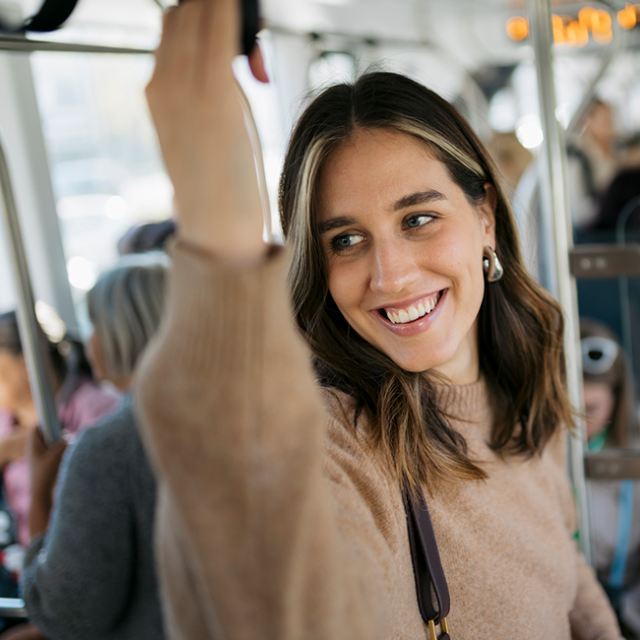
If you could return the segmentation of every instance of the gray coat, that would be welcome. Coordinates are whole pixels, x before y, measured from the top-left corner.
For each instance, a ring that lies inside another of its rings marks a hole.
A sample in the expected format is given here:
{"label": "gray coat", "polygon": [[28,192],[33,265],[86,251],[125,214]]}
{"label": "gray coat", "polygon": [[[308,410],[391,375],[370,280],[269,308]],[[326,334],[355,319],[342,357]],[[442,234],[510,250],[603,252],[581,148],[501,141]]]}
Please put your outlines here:
{"label": "gray coat", "polygon": [[86,430],[65,457],[61,473],[56,507],[46,536],[34,539],[26,555],[22,591],[30,618],[47,636],[56,640],[160,639],[164,638],[153,553],[152,539],[156,488],[154,479],[136,428],[131,397],[127,395],[114,412],[97,425]]}

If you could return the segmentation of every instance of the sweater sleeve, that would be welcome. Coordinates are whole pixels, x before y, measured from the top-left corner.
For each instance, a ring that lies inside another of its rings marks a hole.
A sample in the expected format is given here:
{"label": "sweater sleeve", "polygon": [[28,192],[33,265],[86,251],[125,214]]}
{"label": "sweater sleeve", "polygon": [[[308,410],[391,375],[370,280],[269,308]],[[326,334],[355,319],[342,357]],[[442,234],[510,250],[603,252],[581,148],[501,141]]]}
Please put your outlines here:
{"label": "sweater sleeve", "polygon": [[578,592],[570,618],[572,637],[576,640],[622,640],[618,627],[617,621],[604,591],[598,582],[594,572],[587,564],[582,554],[577,551],[576,558],[578,581]]}
{"label": "sweater sleeve", "polygon": [[131,571],[134,561],[132,543],[130,507],[125,498],[127,466],[122,442],[104,441],[102,427],[98,426],[83,433],[66,457],[52,520],[45,538],[35,537],[26,555],[22,586],[22,592],[30,619],[49,637],[61,640],[82,640],[106,636],[113,628],[127,606]]}
{"label": "sweater sleeve", "polygon": [[[286,254],[281,252],[258,266],[244,269],[226,267],[178,242],[174,247],[167,316],[152,347],[148,349],[136,379],[143,436],[159,475],[158,544],[168,634],[176,638],[298,638],[372,640],[386,636],[384,571],[372,548],[360,552],[346,541],[340,529],[331,490],[322,468],[327,417],[309,365],[309,353],[295,329],[285,287]],[[371,512],[357,514],[371,522]]]}

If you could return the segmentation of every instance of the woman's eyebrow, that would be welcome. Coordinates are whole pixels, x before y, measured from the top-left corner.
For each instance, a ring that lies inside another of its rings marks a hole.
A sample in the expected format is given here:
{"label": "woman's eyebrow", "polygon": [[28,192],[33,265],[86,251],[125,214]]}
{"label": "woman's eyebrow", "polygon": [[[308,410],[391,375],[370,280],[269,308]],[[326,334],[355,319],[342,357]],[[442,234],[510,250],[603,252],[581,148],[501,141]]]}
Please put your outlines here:
{"label": "woman's eyebrow", "polygon": [[350,225],[356,223],[356,219],[351,217],[343,216],[336,216],[338,217],[331,218],[319,224],[319,230],[321,234],[323,234],[334,229]]}
{"label": "woman's eyebrow", "polygon": [[421,192],[416,192],[407,196],[405,196],[396,202],[393,207],[393,211],[397,211],[402,209],[421,204],[425,204],[433,201],[446,200],[446,196],[437,190],[428,190]]}
{"label": "woman's eyebrow", "polygon": [[[411,194],[403,197],[394,204],[392,210],[397,211],[409,207],[421,204],[425,204],[433,201],[446,200],[446,196],[441,192],[432,189],[427,191],[417,192]],[[337,216],[319,224],[319,232],[323,234],[334,229],[354,224],[357,222],[355,218],[344,216]]]}

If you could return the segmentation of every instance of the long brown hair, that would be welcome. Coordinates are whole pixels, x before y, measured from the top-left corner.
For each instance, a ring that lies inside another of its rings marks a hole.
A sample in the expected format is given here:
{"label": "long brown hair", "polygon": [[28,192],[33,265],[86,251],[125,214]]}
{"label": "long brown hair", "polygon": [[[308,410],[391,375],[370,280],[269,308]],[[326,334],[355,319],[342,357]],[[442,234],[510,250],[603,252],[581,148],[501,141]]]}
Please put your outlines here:
{"label": "long brown hair", "polygon": [[531,279],[524,266],[513,214],[492,161],[476,135],[453,106],[425,87],[399,74],[379,72],[363,75],[355,83],[332,86],[313,100],[299,120],[289,144],[281,180],[279,200],[282,228],[292,251],[289,281],[296,320],[312,351],[321,385],[345,392],[356,400],[356,420],[362,411],[368,417],[370,443],[385,452],[399,480],[406,477],[414,488],[419,483],[430,487],[440,479],[480,479],[486,476],[470,457],[463,437],[452,428],[437,404],[433,381],[423,374],[407,372],[351,330],[329,293],[327,267],[317,223],[318,178],[330,154],[359,130],[386,129],[410,134],[426,142],[475,207],[484,201],[486,183],[492,183],[497,191],[496,224],[496,250],[506,272],[499,282],[487,286],[479,314],[480,366],[495,397],[498,410],[490,444],[498,452],[529,456],[540,452],[561,424],[569,424],[572,414],[565,387],[562,313],[557,303]]}

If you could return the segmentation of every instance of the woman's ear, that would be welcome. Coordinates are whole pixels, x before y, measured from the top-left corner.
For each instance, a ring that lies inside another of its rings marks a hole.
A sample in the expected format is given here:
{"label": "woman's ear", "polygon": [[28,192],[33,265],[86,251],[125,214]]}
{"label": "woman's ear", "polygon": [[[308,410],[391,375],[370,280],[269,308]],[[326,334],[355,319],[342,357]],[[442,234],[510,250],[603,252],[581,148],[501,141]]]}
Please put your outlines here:
{"label": "woman's ear", "polygon": [[257,41],[252,51],[248,56],[249,66],[254,77],[259,81],[267,84],[269,81],[265,68],[263,56]]}
{"label": "woman's ear", "polygon": [[494,185],[488,182],[484,185],[485,191],[485,199],[480,208],[480,212],[483,222],[485,238],[485,243],[495,249],[496,245],[495,238],[495,214],[498,196]]}

